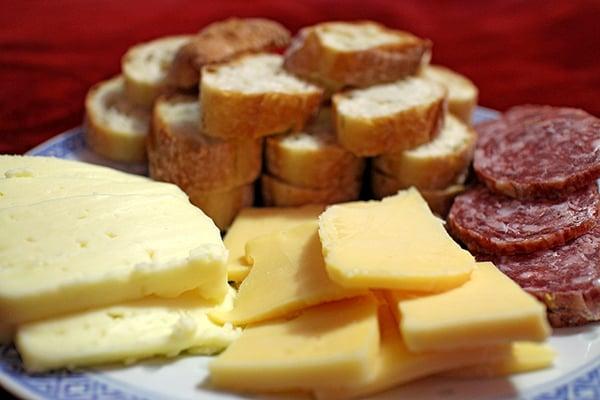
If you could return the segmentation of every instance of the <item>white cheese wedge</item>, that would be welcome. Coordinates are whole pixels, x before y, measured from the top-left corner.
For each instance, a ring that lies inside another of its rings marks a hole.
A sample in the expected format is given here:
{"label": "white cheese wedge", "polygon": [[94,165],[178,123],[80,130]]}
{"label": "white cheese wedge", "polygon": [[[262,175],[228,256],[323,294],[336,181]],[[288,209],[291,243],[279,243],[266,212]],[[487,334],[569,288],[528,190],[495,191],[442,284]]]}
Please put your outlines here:
{"label": "white cheese wedge", "polygon": [[153,294],[165,297],[175,297],[187,290],[198,288],[202,297],[221,300],[227,291],[225,262],[228,256],[218,229],[210,219],[185,199],[171,195],[145,195],[98,195],[76,196],[53,199],[26,206],[17,206],[0,209],[0,320],[4,323],[19,323],[48,317],[53,315],[132,300]]}
{"label": "white cheese wedge", "polygon": [[220,326],[208,320],[207,313],[214,310],[226,310],[231,308],[235,292],[231,287],[223,302],[210,302],[200,297],[196,291],[187,292],[176,298],[170,299],[151,297],[123,304],[26,324],[19,327],[16,337],[16,345],[28,372],[37,372],[64,367],[70,368],[112,362],[132,363],[140,359],[155,356],[173,357],[186,350],[196,354],[213,354],[221,351],[241,335],[241,330],[228,324]]}

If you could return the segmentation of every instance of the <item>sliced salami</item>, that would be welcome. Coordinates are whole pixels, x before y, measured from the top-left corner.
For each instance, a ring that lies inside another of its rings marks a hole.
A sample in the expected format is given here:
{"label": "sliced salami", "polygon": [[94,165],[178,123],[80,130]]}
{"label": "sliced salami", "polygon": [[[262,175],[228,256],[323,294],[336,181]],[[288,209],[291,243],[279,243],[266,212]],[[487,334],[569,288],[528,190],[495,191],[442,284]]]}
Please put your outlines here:
{"label": "sliced salami", "polygon": [[521,200],[493,193],[484,186],[479,186],[460,195],[456,198],[448,216],[448,226],[452,234],[463,242],[472,251],[502,255],[509,254],[530,253],[563,245],[567,242],[584,234],[593,228],[600,213],[600,196],[596,183],[559,199]]}
{"label": "sliced salami", "polygon": [[478,255],[477,259],[481,261],[492,261],[496,266],[525,290],[547,305],[549,322],[555,327],[573,326],[600,320],[600,224],[597,224],[592,230],[567,244],[551,250],[544,250],[525,255],[501,256]]}
{"label": "sliced salami", "polygon": [[522,106],[511,109],[499,120],[482,124],[476,127],[479,137],[474,156],[474,169],[480,179],[493,191],[517,198],[552,197],[578,190],[600,177],[600,120],[581,110],[543,106]]}

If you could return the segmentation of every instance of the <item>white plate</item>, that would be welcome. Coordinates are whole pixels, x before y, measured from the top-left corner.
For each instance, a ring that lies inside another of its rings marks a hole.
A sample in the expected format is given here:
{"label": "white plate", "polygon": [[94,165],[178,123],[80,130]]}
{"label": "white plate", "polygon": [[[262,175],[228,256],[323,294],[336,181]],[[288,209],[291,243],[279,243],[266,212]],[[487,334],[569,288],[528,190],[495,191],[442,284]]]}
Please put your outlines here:
{"label": "white plate", "polygon": [[[88,369],[73,373],[63,371],[49,374],[28,375],[24,372],[18,355],[13,347],[0,347],[0,384],[18,396],[30,399],[118,399],[122,400],[139,399],[237,399],[242,398],[234,394],[212,391],[202,384],[207,377],[207,364],[211,358],[196,356],[184,356],[171,360],[153,360],[127,367],[112,367]],[[375,399],[443,399],[447,400],[519,398],[541,400],[568,399],[587,400],[600,399],[600,324],[593,324],[584,327],[556,330],[548,342],[557,352],[555,366],[550,369],[500,379],[484,380],[452,380],[437,378],[428,378],[379,395]],[[77,128],[54,138],[30,151],[29,154],[53,156],[81,160],[110,166],[136,173],[145,173],[145,165],[130,166],[108,162],[92,154],[86,149],[81,128]],[[479,108],[475,114],[476,121],[494,118],[495,111]]]}

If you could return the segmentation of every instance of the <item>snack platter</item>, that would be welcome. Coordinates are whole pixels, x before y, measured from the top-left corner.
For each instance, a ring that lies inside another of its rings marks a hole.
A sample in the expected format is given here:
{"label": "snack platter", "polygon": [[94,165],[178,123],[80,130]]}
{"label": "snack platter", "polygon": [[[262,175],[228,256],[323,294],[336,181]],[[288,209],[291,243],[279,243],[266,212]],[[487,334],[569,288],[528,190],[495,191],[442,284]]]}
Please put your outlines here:
{"label": "snack platter", "polygon": [[[191,399],[195,398],[218,399],[245,398],[229,393],[212,391],[197,384],[208,377],[207,367],[210,357],[196,356],[183,356],[174,361],[149,360],[134,366],[124,367],[120,366],[84,369],[73,372],[62,371],[48,374],[29,375],[24,372],[19,356],[13,346],[2,346],[0,350],[0,384],[19,397],[30,399],[112,398],[133,399]],[[600,327],[597,323],[582,327],[556,329],[548,343],[558,352],[554,366],[550,369],[502,378],[482,380],[451,380],[441,377],[427,378],[378,395],[372,398],[383,399],[396,397],[427,399],[461,399],[470,398],[493,399],[512,398],[535,399],[594,399],[600,397]],[[109,161],[97,156],[86,147],[82,127],[77,127],[54,138],[31,150],[28,154],[77,160],[108,166],[137,174],[147,174],[145,165],[126,164]],[[478,106],[474,115],[475,123],[497,118],[497,112]],[[286,398],[272,396],[268,398]]]}
{"label": "snack platter", "polygon": [[85,123],[32,149],[26,156],[0,154],[0,385],[19,397],[37,399],[109,398],[156,399],[311,398],[326,400],[369,398],[462,399],[600,399],[600,163],[600,119],[578,108],[518,104],[503,113],[477,106],[479,91],[470,79],[444,66],[431,64],[432,41],[370,21],[326,22],[302,28],[295,36],[275,20],[231,18],[204,26],[196,35],[166,36],[132,46],[121,59],[121,73],[92,86],[85,97]]}

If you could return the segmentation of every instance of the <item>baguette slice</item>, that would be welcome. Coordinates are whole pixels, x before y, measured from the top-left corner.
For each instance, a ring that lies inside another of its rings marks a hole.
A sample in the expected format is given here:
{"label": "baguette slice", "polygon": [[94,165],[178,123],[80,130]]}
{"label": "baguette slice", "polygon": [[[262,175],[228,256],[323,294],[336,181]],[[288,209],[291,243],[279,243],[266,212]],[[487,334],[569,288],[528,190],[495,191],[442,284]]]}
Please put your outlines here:
{"label": "baguette slice", "polygon": [[444,126],[438,136],[430,142],[413,149],[393,154],[384,154],[373,159],[373,167],[377,170],[396,179],[399,188],[407,188],[411,186],[426,190],[435,190],[443,189],[456,183],[459,177],[464,174],[472,159],[477,136],[475,130],[466,125],[454,116],[447,114],[445,118]]}
{"label": "baguette slice", "polygon": [[323,189],[347,182],[353,182],[361,179],[365,165],[365,160],[357,157],[343,148],[338,144],[331,122],[331,112],[329,108],[325,108],[320,111],[318,118],[314,121],[302,132],[269,137],[266,141],[266,167],[269,173],[275,177],[292,185],[310,188]]}
{"label": "baguette slice", "polygon": [[204,132],[211,136],[228,139],[239,138],[256,138],[292,130],[297,131],[303,128],[306,122],[317,110],[321,101],[322,91],[319,87],[303,81],[284,71],[282,67],[283,60],[282,56],[271,54],[245,55],[226,64],[206,66],[202,69],[201,84],[202,120]]}
{"label": "baguette slice", "polygon": [[196,98],[177,95],[159,98],[155,104],[153,116],[153,129],[148,141],[148,155],[150,176],[155,179],[175,183],[189,194],[199,191],[210,191],[228,189],[251,183],[257,178],[260,173],[262,158],[262,145],[260,140],[249,139],[227,141],[207,136],[199,133],[200,106]]}
{"label": "baguette slice", "polygon": [[151,107],[154,101],[159,95],[164,93],[168,90],[167,77],[167,73],[179,49],[191,40],[192,35],[181,35],[179,36],[169,36],[136,45],[129,49],[123,57],[121,63],[124,79],[125,77],[125,88],[126,94],[129,100],[136,104],[147,107]]}
{"label": "baguette slice", "polygon": [[387,153],[395,153],[416,147],[432,140],[438,133],[442,125],[446,104],[445,100],[446,90],[439,84],[416,77],[411,77],[391,83],[373,86],[365,89],[357,89],[336,94],[333,98],[334,119],[338,139],[341,145],[358,156],[375,156]]}
{"label": "baguette slice", "polygon": [[204,65],[226,61],[244,53],[253,53],[265,51],[278,50],[286,47],[290,41],[290,32],[280,24],[271,20],[259,18],[230,18],[225,20],[213,23],[205,27],[187,44],[182,47],[177,53],[168,74],[168,79],[170,83],[179,88],[188,89],[198,85],[201,70]]}
{"label": "baguette slice", "polygon": [[[443,189],[418,189],[422,196],[428,204],[432,212],[443,218],[446,217],[454,200],[454,198],[466,190],[464,183],[464,177],[461,177],[453,184]],[[372,170],[371,181],[373,196],[378,199],[394,195],[400,190],[404,189],[395,178],[389,176],[375,170]]]}
{"label": "baguette slice", "polygon": [[304,78],[318,83],[332,90],[338,90],[346,86],[367,86],[394,81],[415,73],[421,64],[423,58],[429,51],[432,45],[430,41],[419,38],[407,32],[393,30],[371,21],[359,21],[355,22],[327,22],[302,29],[292,42],[285,55],[285,68]]}
{"label": "baguette slice", "polygon": [[359,196],[361,188],[361,181],[359,180],[345,183],[340,186],[333,186],[322,189],[315,189],[296,186],[282,181],[264,173],[261,178],[261,184],[264,206],[290,207],[311,204],[332,204],[350,201],[357,200]]}
{"label": "baguette slice", "polygon": [[141,162],[146,159],[145,148],[145,141],[150,129],[150,123],[151,113],[149,109],[134,104],[128,100],[125,94],[124,81],[123,76],[119,76],[96,84],[88,91],[85,102],[86,114],[86,127],[84,131],[87,144],[94,152],[110,160],[126,162]]}
{"label": "baguette slice", "polygon": [[424,78],[441,84],[447,88],[448,92],[448,111],[453,114],[469,125],[472,123],[472,116],[478,100],[478,90],[472,81],[460,74],[445,67],[432,65],[424,65],[418,75]]}
{"label": "baguette slice", "polygon": [[199,208],[214,221],[215,225],[222,231],[227,230],[239,212],[244,208],[253,206],[254,200],[254,185],[251,183],[231,188],[219,189],[208,191],[197,190],[196,188],[191,188],[188,192],[190,202]]}

